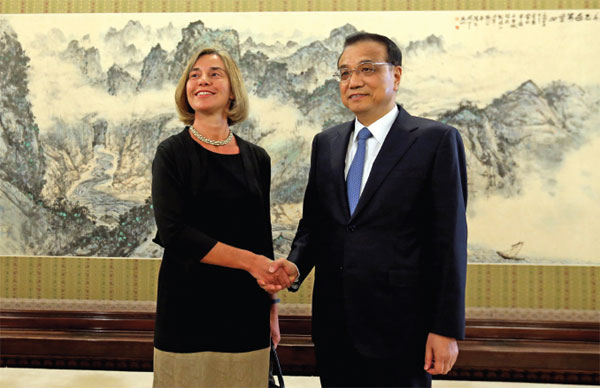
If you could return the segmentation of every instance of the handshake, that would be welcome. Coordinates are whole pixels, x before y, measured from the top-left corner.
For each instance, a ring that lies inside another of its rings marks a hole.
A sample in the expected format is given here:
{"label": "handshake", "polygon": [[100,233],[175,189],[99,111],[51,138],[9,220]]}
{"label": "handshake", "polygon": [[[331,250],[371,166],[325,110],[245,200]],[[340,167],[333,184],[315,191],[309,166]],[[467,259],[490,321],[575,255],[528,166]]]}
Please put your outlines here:
{"label": "handshake", "polygon": [[289,288],[299,275],[296,265],[284,258],[282,258],[272,261],[263,256],[258,256],[258,257],[250,272],[255,278],[260,287],[270,294],[275,293],[283,289]]}

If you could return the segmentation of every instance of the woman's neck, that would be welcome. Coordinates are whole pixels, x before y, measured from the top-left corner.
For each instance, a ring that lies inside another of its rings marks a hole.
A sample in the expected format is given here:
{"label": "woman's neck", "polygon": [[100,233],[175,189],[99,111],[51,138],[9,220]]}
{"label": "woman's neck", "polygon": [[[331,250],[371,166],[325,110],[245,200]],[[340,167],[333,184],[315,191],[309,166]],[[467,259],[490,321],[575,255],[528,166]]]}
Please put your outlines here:
{"label": "woman's neck", "polygon": [[226,115],[203,115],[197,112],[196,113],[193,125],[195,129],[206,137],[213,140],[223,140],[228,136],[229,132],[229,128]]}
{"label": "woman's neck", "polygon": [[[229,135],[230,131],[227,120],[226,114],[220,116],[202,115],[196,112],[193,128],[201,135],[212,140],[225,140]],[[192,139],[205,148],[213,152],[225,154],[236,154],[240,152],[236,139],[233,137],[230,142],[223,146],[217,146],[209,144],[195,137],[191,131]]]}

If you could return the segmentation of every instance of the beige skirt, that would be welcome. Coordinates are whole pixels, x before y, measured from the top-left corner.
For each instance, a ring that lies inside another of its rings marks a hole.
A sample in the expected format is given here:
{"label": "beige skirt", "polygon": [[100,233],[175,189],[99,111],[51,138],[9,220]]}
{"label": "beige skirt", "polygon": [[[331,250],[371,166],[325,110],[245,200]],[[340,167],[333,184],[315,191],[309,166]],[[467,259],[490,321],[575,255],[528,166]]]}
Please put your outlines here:
{"label": "beige skirt", "polygon": [[268,386],[268,373],[270,352],[269,348],[243,353],[200,352],[192,353],[177,353],[162,351],[154,347],[154,373],[153,388],[206,387],[259,387],[264,388]]}

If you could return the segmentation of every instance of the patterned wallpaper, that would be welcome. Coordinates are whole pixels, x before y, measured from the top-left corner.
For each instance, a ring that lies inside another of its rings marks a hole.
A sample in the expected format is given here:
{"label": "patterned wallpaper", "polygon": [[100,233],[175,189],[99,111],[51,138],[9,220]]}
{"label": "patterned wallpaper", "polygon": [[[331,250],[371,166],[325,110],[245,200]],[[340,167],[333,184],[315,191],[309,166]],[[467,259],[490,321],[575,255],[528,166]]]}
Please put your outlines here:
{"label": "patterned wallpaper", "polygon": [[599,8],[600,0],[414,0],[224,0],[214,1],[192,0],[142,0],[138,1],[126,0],[0,0],[0,13],[123,13],[146,12],[241,12],[290,11],[352,11],[395,10],[399,11],[414,10],[493,10],[544,9],[584,9]]}
{"label": "patterned wallpaper", "polygon": [[[45,309],[135,311],[154,311],[159,259],[1,256],[0,261],[0,309]],[[467,284],[467,310],[469,318],[498,318],[594,321],[600,320],[600,298],[598,294],[600,275],[600,266],[552,266],[477,264],[469,264]],[[310,314],[313,278],[311,274],[298,293],[281,292],[283,314]]]}

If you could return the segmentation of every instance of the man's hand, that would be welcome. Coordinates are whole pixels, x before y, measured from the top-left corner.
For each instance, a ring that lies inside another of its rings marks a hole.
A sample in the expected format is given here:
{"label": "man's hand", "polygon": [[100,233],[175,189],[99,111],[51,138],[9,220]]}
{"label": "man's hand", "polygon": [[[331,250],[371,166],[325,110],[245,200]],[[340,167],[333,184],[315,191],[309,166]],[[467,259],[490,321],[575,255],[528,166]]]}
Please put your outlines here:
{"label": "man's hand", "polygon": [[277,280],[277,282],[270,282],[268,278],[257,279],[258,284],[266,291],[270,293],[274,293],[284,288],[289,288],[298,276],[298,274],[296,266],[285,258],[280,258],[270,263],[268,270],[271,275],[272,273]]}
{"label": "man's hand", "polygon": [[425,363],[424,370],[432,375],[446,374],[451,370],[458,356],[458,347],[456,339],[439,335],[433,333],[429,333],[426,343]]}
{"label": "man's hand", "polygon": [[[295,278],[290,279],[290,277],[284,268],[279,268],[279,266],[272,268],[274,262],[266,257],[260,255],[256,255],[249,269],[250,274],[255,278],[261,287],[271,294],[290,286]],[[293,266],[290,262],[289,264]]]}

